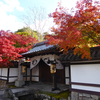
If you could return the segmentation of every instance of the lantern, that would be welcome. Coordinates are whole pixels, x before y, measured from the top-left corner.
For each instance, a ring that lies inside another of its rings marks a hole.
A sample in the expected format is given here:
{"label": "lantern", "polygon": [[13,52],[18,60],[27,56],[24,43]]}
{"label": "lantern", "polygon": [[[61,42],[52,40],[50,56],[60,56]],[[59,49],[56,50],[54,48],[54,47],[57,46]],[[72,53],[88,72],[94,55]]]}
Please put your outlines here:
{"label": "lantern", "polygon": [[22,66],[22,73],[26,73],[26,66]]}
{"label": "lantern", "polygon": [[56,65],[55,64],[51,64],[50,67],[50,72],[53,73],[51,74],[56,73]]}

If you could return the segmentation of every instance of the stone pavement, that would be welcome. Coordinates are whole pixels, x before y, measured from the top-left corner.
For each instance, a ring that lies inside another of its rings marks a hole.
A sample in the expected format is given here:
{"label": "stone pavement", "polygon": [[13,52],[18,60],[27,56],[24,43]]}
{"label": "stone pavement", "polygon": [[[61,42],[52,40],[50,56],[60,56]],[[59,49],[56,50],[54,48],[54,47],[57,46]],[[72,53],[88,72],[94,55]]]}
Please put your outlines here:
{"label": "stone pavement", "polygon": [[27,89],[33,89],[39,91],[39,90],[42,91],[53,93],[57,93],[55,94],[68,90],[69,88],[69,86],[64,84],[57,84],[57,86],[60,90],[61,91],[58,90],[52,91],[52,84],[50,83],[35,83],[29,86],[23,86]]}
{"label": "stone pavement", "polygon": [[[52,84],[48,83],[33,83],[30,85],[26,85],[21,88],[13,88],[11,89],[13,93],[13,94],[21,95],[25,94],[24,95],[28,93],[28,91],[33,91],[31,90],[38,91],[43,91],[53,93],[57,93],[55,94],[68,90],[69,88],[69,86],[62,84],[60,84],[56,85],[60,88],[60,92],[59,90],[52,91]],[[8,99],[2,98],[3,93],[4,95],[4,90],[6,89],[0,89],[0,100],[10,100]],[[18,93],[19,93],[20,94],[18,94]]]}

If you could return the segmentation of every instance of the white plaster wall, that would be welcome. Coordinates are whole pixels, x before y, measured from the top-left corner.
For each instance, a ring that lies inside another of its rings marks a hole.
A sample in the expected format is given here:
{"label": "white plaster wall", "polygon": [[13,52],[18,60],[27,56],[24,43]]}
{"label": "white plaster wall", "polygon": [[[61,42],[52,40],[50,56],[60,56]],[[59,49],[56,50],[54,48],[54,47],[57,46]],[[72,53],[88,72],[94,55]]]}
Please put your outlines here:
{"label": "white plaster wall", "polygon": [[[0,68],[0,76],[7,76],[8,68]],[[0,78],[0,79],[4,79],[7,80],[7,78],[1,77]]]}
{"label": "white plaster wall", "polygon": [[69,67],[65,67],[65,77],[69,77]]}
{"label": "white plaster wall", "polygon": [[34,75],[38,76],[38,77],[32,77],[32,81],[39,81],[39,71],[39,66],[37,66],[33,68],[32,71],[32,75]]}
{"label": "white plaster wall", "polygon": [[30,77],[27,77],[27,81],[30,81]]}
{"label": "white plaster wall", "polygon": [[0,79],[7,80],[7,78],[3,77]]}
{"label": "white plaster wall", "polygon": [[85,90],[90,91],[100,92],[100,87],[94,87],[88,86],[76,85],[72,85],[72,88],[75,89]]}
{"label": "white plaster wall", "polygon": [[[1,75],[2,71],[1,73],[1,67],[0,70],[0,77]],[[0,79],[2,78],[1,76]]]}
{"label": "white plaster wall", "polygon": [[39,77],[32,77],[32,81],[39,81]]}
{"label": "white plaster wall", "polygon": [[[65,77],[69,77],[69,67],[65,67]],[[65,78],[65,84],[68,85],[69,85],[69,79],[67,78]]]}
{"label": "white plaster wall", "polygon": [[[1,76],[7,76],[8,68],[2,68],[1,71]],[[7,80],[7,78],[1,77],[1,79]]]}
{"label": "white plaster wall", "polygon": [[66,78],[65,80],[65,84],[68,85],[69,85],[69,79]]}
{"label": "white plaster wall", "polygon": [[10,68],[9,72],[10,70],[9,75],[10,76],[18,76],[18,68]]}
{"label": "white plaster wall", "polygon": [[9,78],[9,82],[14,82],[19,78],[17,77],[13,78]]}
{"label": "white plaster wall", "polygon": [[39,76],[39,67],[37,66],[33,68],[32,71],[32,75],[36,75]]}
{"label": "white plaster wall", "polygon": [[0,70],[0,77],[1,75],[2,71],[1,73],[1,67]]}
{"label": "white plaster wall", "polygon": [[[10,68],[9,71],[9,77],[12,76],[18,76],[18,68]],[[14,82],[19,78],[17,77],[12,77],[14,78],[9,78],[9,82]]]}
{"label": "white plaster wall", "polygon": [[[84,65],[81,64],[79,65],[71,65],[71,82],[85,83],[96,84],[100,84],[100,64],[82,64]],[[80,85],[82,86],[78,85],[72,85],[72,88],[77,89],[87,90],[94,91],[99,91],[100,93],[100,88],[96,87],[84,86]]]}
{"label": "white plaster wall", "polygon": [[8,68],[2,68],[2,76],[7,76]]}
{"label": "white plaster wall", "polygon": [[71,65],[71,82],[80,82],[85,83],[83,82],[88,83],[100,84],[100,77],[99,79],[100,73],[100,64],[85,64],[83,65]]}
{"label": "white plaster wall", "polygon": [[26,77],[23,77],[23,80],[26,81]]}
{"label": "white plaster wall", "polygon": [[[39,77],[32,77],[32,81],[39,81]],[[27,77],[27,81],[30,81],[30,77]],[[23,77],[23,80],[26,81],[26,77]]]}

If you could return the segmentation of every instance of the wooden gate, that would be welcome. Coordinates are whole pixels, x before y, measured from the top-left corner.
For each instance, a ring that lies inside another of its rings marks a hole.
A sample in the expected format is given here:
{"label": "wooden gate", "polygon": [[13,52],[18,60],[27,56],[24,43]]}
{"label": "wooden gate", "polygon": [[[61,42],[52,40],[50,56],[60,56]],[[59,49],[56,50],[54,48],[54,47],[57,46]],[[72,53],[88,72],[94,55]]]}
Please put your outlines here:
{"label": "wooden gate", "polygon": [[[53,79],[51,72],[50,74],[50,66],[48,66],[42,59],[39,63],[39,81],[44,82],[52,82],[52,78]],[[62,69],[58,70],[60,69],[56,70],[56,77],[57,83],[60,83],[65,84],[64,75],[65,77],[64,73],[64,69]]]}
{"label": "wooden gate", "polygon": [[44,82],[52,82],[52,74],[50,72],[50,66],[48,66],[42,59],[39,63],[39,81]]}

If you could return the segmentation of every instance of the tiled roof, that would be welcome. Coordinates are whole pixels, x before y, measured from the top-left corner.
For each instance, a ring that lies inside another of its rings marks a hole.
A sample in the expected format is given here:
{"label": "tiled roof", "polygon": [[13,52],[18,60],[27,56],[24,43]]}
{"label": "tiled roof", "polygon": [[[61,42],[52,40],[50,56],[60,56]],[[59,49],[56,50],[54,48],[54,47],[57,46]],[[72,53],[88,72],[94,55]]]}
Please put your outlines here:
{"label": "tiled roof", "polygon": [[41,42],[36,44],[35,43],[32,49],[25,53],[22,53],[22,57],[23,56],[36,53],[40,53],[41,52],[50,50],[58,48],[57,47],[57,45],[53,46],[55,45],[47,45],[47,41],[43,41],[45,42]]}
{"label": "tiled roof", "polygon": [[[89,60],[84,58],[85,59],[81,59],[81,55],[77,55],[79,54],[75,55],[73,54],[73,50],[71,50],[66,54],[68,55],[62,54],[61,54],[59,59],[62,61],[68,61],[66,62],[77,61],[84,61]],[[91,55],[92,59],[90,60],[100,60],[100,47],[94,47],[90,49],[91,53]]]}

